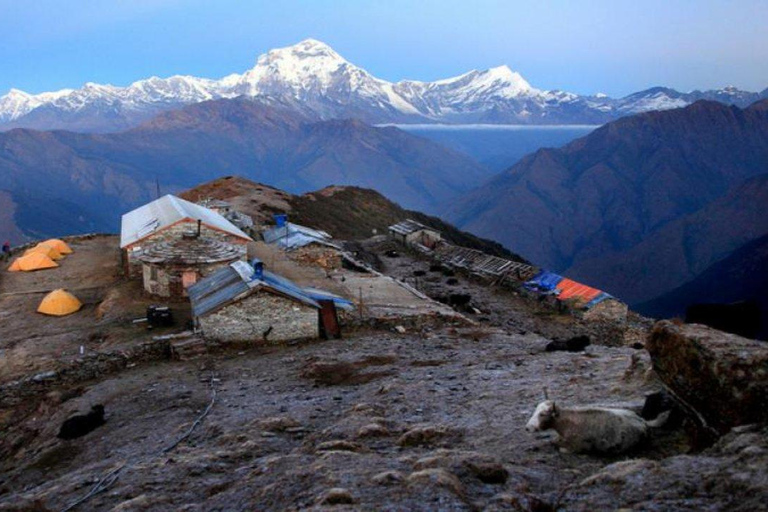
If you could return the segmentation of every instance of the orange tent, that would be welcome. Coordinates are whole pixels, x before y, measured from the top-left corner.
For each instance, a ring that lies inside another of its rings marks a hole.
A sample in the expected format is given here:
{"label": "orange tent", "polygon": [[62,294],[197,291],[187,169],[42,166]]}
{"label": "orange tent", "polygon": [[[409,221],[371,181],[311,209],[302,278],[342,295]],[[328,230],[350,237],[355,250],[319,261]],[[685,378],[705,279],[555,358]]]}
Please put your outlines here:
{"label": "orange tent", "polygon": [[31,271],[52,268],[58,267],[58,264],[46,255],[40,252],[37,252],[17,258],[9,268],[8,271]]}
{"label": "orange tent", "polygon": [[57,250],[60,254],[65,255],[73,253],[73,250],[63,241],[59,239],[49,239],[41,243],[43,244],[52,247]]}
{"label": "orange tent", "polygon": [[63,258],[62,254],[57,250],[51,246],[40,243],[34,247],[29,249],[25,251],[24,255],[26,256],[30,254],[41,253],[45,255],[54,260],[59,260]]}
{"label": "orange tent", "polygon": [[40,313],[55,316],[63,316],[68,315],[77,311],[82,307],[82,303],[72,294],[62,289],[58,289],[46,295],[41,302],[37,310]]}
{"label": "orange tent", "polygon": [[590,287],[567,278],[565,278],[560,281],[556,287],[560,292],[558,295],[558,299],[565,300],[574,298],[588,302],[598,296],[601,292],[600,290]]}

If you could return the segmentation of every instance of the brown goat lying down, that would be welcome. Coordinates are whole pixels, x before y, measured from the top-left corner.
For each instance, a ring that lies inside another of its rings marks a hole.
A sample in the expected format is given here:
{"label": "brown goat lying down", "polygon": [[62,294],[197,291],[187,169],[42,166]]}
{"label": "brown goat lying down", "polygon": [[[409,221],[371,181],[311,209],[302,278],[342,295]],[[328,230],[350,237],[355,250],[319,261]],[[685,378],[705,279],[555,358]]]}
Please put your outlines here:
{"label": "brown goat lying down", "polygon": [[598,407],[583,407],[565,408],[557,406],[553,400],[545,400],[539,404],[525,428],[530,432],[554,429],[559,433],[558,444],[567,450],[578,453],[619,454],[632,450],[647,438],[650,427],[662,426],[668,414],[662,414],[656,421],[648,422],[630,410]]}

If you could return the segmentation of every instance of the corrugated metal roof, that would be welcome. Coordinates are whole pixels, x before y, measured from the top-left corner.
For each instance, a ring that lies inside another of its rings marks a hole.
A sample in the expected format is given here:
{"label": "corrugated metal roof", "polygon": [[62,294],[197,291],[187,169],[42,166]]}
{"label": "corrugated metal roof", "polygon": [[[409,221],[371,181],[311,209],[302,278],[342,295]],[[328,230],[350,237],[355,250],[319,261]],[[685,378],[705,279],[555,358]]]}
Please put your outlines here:
{"label": "corrugated metal roof", "polygon": [[317,243],[338,249],[339,247],[331,242],[331,236],[326,232],[291,223],[287,223],[285,226],[272,228],[263,232],[262,235],[266,243],[275,245],[284,250],[289,251],[300,248],[313,243]]}
{"label": "corrugated metal roof", "polygon": [[221,230],[246,240],[252,240],[249,236],[221,215],[209,209],[174,196],[169,194],[122,215],[120,247],[123,248],[184,219],[200,220],[208,227]]}
{"label": "corrugated metal roof", "polygon": [[428,230],[437,232],[437,230],[428,227],[418,222],[411,219],[406,219],[406,220],[390,226],[389,230],[401,235],[407,235],[416,232],[420,230]]}
{"label": "corrugated metal roof", "polygon": [[265,270],[262,280],[255,278],[253,268],[245,262],[238,261],[220,269],[188,288],[187,292],[191,303],[193,316],[201,316],[216,311],[225,305],[243,298],[260,289],[276,292],[312,307],[319,308],[319,304],[300,287],[286,278]]}

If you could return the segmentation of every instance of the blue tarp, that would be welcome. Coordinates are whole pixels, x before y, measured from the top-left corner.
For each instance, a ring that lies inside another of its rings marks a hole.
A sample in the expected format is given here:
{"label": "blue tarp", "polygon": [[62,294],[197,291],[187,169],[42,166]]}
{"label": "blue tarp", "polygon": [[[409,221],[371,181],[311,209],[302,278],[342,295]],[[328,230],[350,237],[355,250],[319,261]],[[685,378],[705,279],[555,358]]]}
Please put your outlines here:
{"label": "blue tarp", "polygon": [[607,299],[613,298],[614,297],[605,292],[601,292],[600,294],[593,299],[588,303],[587,302],[586,308],[588,309],[594,306]]}
{"label": "blue tarp", "polygon": [[524,284],[526,288],[543,292],[554,292],[557,286],[563,279],[563,277],[547,270],[543,270]]}
{"label": "blue tarp", "polygon": [[[556,288],[565,278],[548,270],[543,270],[524,284],[525,288],[529,290],[544,294],[558,294],[561,292]],[[607,299],[614,299],[613,296],[605,292],[601,292],[584,306],[587,310]]]}

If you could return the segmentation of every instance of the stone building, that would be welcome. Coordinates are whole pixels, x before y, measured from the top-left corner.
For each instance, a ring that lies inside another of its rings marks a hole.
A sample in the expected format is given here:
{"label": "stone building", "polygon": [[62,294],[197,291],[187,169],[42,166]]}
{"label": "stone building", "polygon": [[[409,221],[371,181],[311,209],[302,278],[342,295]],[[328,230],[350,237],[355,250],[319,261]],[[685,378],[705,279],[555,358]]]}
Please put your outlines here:
{"label": "stone building", "polygon": [[404,245],[414,247],[424,247],[428,249],[434,249],[439,245],[442,240],[442,236],[440,232],[411,219],[407,219],[389,227],[390,237],[395,240]]}
{"label": "stone building", "polygon": [[218,213],[242,230],[247,231],[253,229],[254,225],[253,220],[250,216],[235,209],[229,202],[213,198],[207,198],[197,202],[197,204]]}
{"label": "stone building", "polygon": [[186,289],[201,279],[211,274],[216,270],[233,262],[246,259],[246,247],[210,238],[198,237],[195,231],[183,233],[181,238],[151,244],[137,255],[136,259],[141,262],[144,289],[147,293],[172,300],[180,300],[187,296]]}
{"label": "stone building", "polygon": [[124,269],[128,276],[137,277],[141,275],[141,264],[135,257],[152,244],[180,239],[185,232],[196,231],[201,237],[243,246],[252,240],[248,235],[221,215],[209,209],[171,195],[167,195],[122,215],[120,246],[123,254]]}
{"label": "stone building", "polygon": [[284,251],[289,259],[304,264],[314,265],[327,270],[339,269],[342,265],[341,247],[333,243],[331,235],[325,232],[278,219],[278,225],[263,232],[262,237],[267,244],[273,245]]}
{"label": "stone building", "polygon": [[206,339],[224,342],[256,342],[265,343],[318,337],[320,333],[319,303],[292,282],[263,269],[263,265],[258,261],[254,264],[236,262],[220,269],[188,289],[195,324]]}

